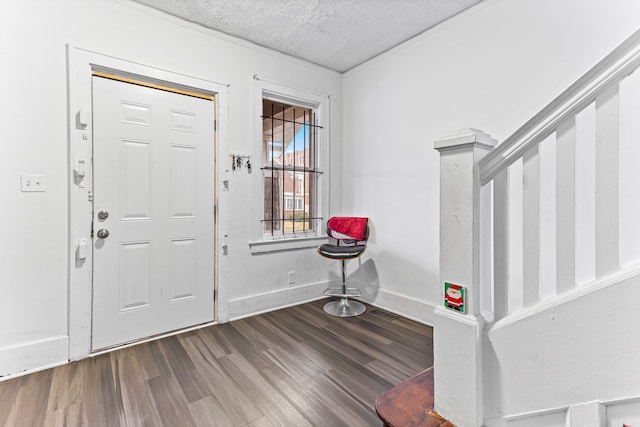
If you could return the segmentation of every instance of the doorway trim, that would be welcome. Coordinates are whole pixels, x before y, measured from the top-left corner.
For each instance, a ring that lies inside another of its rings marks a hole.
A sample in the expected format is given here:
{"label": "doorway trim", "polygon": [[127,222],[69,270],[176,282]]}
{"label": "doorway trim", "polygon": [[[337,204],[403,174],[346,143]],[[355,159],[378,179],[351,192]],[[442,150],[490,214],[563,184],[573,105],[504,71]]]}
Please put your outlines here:
{"label": "doorway trim", "polygon": [[68,305],[69,360],[77,360],[91,356],[92,286],[92,249],[91,233],[93,186],[91,161],[92,157],[92,86],[91,81],[94,69],[110,69],[133,75],[143,76],[151,82],[169,82],[179,88],[186,87],[195,88],[203,92],[216,94],[216,130],[214,144],[214,201],[216,213],[214,217],[214,286],[214,324],[221,316],[217,309],[221,295],[218,277],[225,277],[221,270],[226,271],[226,259],[219,256],[221,247],[219,237],[224,230],[220,229],[221,217],[225,217],[222,207],[226,206],[224,194],[220,191],[222,180],[221,171],[217,161],[227,150],[227,105],[228,85],[122,59],[73,46],[67,44],[68,84],[68,152],[69,190]]}

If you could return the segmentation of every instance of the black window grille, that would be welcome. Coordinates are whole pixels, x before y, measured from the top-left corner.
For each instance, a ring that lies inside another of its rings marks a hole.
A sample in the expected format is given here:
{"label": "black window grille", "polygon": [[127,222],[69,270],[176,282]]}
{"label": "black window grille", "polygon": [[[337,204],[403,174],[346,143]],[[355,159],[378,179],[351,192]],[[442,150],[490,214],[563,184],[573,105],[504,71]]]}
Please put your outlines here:
{"label": "black window grille", "polygon": [[263,141],[262,166],[264,189],[264,215],[262,221],[264,234],[288,234],[293,235],[315,231],[315,227],[321,218],[317,215],[318,177],[322,173],[318,168],[318,134],[322,127],[317,122],[317,116],[313,108],[292,105],[264,98],[262,115]]}

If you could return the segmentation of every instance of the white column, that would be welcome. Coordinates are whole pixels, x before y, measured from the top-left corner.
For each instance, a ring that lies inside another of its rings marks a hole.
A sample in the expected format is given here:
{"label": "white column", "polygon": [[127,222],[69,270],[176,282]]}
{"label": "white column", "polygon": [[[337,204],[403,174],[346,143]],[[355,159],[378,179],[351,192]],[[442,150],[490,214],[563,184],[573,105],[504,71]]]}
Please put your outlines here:
{"label": "white column", "polygon": [[478,176],[478,160],[496,145],[496,141],[478,130],[467,129],[448,136],[433,145],[441,155],[440,174],[440,285],[444,290],[444,282],[452,282],[467,287],[467,306],[464,314],[445,308],[442,304],[434,311],[434,390],[436,411],[460,427],[482,425],[482,333],[484,324],[480,315],[480,197],[480,184]]}

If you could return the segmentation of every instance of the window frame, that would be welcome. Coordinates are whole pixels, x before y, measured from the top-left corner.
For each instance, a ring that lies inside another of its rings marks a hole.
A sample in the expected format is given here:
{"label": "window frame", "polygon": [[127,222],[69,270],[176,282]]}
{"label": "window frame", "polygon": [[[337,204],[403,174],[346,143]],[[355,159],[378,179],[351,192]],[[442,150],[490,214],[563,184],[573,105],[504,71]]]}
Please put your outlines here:
{"label": "window frame", "polygon": [[327,240],[326,234],[322,228],[323,220],[317,220],[313,230],[294,234],[277,234],[273,235],[264,233],[262,221],[264,213],[264,189],[262,168],[262,140],[263,136],[262,111],[263,98],[301,107],[314,109],[318,125],[322,127],[317,136],[316,143],[316,170],[320,172],[316,178],[315,200],[316,212],[311,214],[326,220],[328,213],[329,196],[328,191],[329,139],[330,127],[328,110],[329,96],[308,90],[296,88],[273,82],[262,80],[254,76],[254,98],[251,122],[253,127],[252,160],[255,170],[252,174],[252,217],[251,236],[249,244],[252,253],[261,253],[277,251],[301,249],[313,247]]}

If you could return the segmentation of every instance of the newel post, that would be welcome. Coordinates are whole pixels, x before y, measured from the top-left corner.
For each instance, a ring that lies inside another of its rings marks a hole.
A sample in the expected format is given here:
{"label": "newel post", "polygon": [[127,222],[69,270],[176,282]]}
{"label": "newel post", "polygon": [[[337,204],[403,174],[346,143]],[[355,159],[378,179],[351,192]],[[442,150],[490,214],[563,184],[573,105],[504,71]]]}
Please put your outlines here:
{"label": "newel post", "polygon": [[[483,421],[482,334],[484,323],[480,314],[480,187],[478,161],[498,143],[491,137],[476,129],[467,129],[455,133],[435,142],[433,147],[440,152],[440,284],[443,297],[434,312],[434,378],[435,410],[460,427],[481,426]],[[457,284],[465,287],[465,307],[463,313],[444,306],[444,282]]]}

